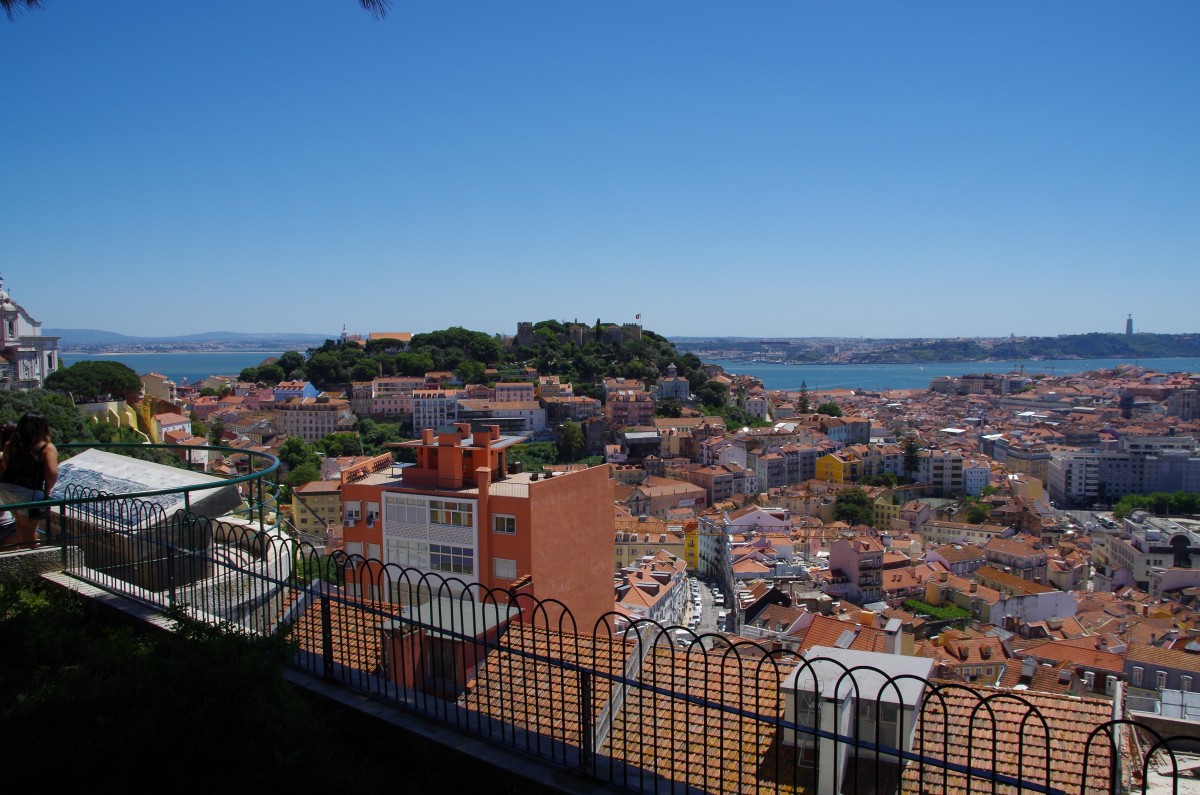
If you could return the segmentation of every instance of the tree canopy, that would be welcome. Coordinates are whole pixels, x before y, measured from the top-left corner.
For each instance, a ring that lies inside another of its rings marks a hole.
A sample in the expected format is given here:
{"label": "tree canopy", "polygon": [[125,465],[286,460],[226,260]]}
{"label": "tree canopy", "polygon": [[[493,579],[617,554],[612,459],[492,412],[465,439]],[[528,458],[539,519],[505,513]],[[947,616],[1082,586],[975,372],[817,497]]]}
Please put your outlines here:
{"label": "tree canopy", "polygon": [[56,371],[45,379],[45,388],[69,392],[76,403],[88,403],[111,399],[123,399],[129,402],[137,402],[142,390],[142,383],[136,372],[121,362],[86,360]]}
{"label": "tree canopy", "polygon": [[852,526],[862,524],[869,525],[873,523],[873,508],[869,496],[863,489],[851,488],[839,492],[835,499],[834,514],[836,519],[843,521]]}
{"label": "tree canopy", "polygon": [[828,402],[824,402],[817,406],[816,412],[828,416],[839,417],[843,416],[843,410],[835,403],[830,401]]}
{"label": "tree canopy", "polygon": [[91,442],[95,437],[70,399],[63,395],[41,390],[17,391],[0,391],[0,424],[11,421],[17,421],[28,411],[37,411],[46,416],[50,429],[52,440],[56,445],[71,442]]}
{"label": "tree canopy", "polygon": [[1113,508],[1114,518],[1123,519],[1135,511],[1143,510],[1159,516],[1176,515],[1192,515],[1200,513],[1200,492],[1179,491],[1174,493],[1158,492],[1147,494],[1133,494],[1122,497]]}

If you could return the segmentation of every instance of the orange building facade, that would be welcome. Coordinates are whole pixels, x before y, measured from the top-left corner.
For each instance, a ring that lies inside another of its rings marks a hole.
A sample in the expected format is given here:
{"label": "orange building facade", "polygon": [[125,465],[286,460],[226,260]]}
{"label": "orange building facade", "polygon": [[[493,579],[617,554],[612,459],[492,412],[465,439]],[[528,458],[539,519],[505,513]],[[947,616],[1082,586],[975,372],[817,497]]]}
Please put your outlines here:
{"label": "orange building facade", "polygon": [[551,476],[534,473],[509,473],[508,450],[524,438],[501,435],[496,425],[473,431],[467,422],[423,430],[421,439],[401,444],[416,449],[417,464],[374,473],[345,484],[343,492],[345,552],[386,563],[390,572],[381,576],[377,567],[367,567],[372,575],[347,583],[352,593],[397,602],[408,601],[390,581],[402,567],[493,588],[515,588],[543,599],[560,599],[574,614],[579,631],[591,633],[595,620],[612,609],[613,498],[607,465]]}

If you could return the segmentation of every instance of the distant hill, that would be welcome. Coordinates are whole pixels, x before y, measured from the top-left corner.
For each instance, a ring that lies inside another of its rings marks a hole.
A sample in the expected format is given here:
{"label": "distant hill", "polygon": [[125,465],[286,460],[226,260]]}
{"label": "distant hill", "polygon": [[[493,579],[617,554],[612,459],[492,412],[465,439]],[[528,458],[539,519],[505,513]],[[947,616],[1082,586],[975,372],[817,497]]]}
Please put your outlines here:
{"label": "distant hill", "polygon": [[768,351],[780,361],[799,363],[829,362],[862,364],[894,363],[972,362],[990,360],[1143,358],[1200,357],[1200,333],[1174,334],[1087,333],[1051,337],[922,339],[859,339],[855,344],[866,348],[848,353],[836,350],[828,339],[814,338],[770,339],[726,338],[672,338],[680,350],[691,351],[719,350],[744,356],[756,356]]}
{"label": "distant hill", "polygon": [[295,332],[291,333],[247,333],[227,331],[217,331],[162,337],[146,337],[126,335],[104,330],[88,329],[42,328],[43,335],[60,337],[60,345],[65,348],[78,346],[113,345],[166,345],[182,343],[233,343],[241,345],[258,342],[269,343],[274,346],[281,342],[292,343],[301,342],[317,344],[323,342],[327,335]]}

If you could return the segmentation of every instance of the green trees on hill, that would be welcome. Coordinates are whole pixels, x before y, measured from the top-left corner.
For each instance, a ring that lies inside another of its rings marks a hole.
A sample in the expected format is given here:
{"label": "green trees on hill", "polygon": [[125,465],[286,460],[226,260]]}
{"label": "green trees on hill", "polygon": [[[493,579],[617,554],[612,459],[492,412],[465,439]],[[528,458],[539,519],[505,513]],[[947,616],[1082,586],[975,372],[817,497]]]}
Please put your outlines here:
{"label": "green trees on hill", "polygon": [[46,378],[45,389],[68,391],[76,403],[90,403],[112,398],[135,402],[139,399],[142,389],[142,383],[136,372],[120,362],[87,360],[78,362],[66,368],[60,369]]}
{"label": "green trees on hill", "polygon": [[[320,389],[338,389],[353,381],[367,381],[379,376],[421,376],[432,371],[451,371],[464,383],[486,383],[488,367],[496,369],[501,379],[531,366],[543,374],[554,374],[573,384],[579,393],[598,396],[595,384],[606,377],[621,377],[645,382],[649,387],[674,364],[678,376],[687,378],[693,389],[704,385],[706,380],[700,359],[693,353],[680,353],[668,339],[644,329],[640,338],[607,342],[605,329],[613,327],[600,322],[572,339],[566,323],[545,319],[534,324],[533,345],[507,346],[501,337],[459,327],[413,335],[405,351],[399,351],[396,340],[344,341],[328,340],[303,354],[288,350],[276,364],[243,370],[243,379],[271,383],[282,369],[285,379],[307,379]],[[710,395],[714,405],[724,405]]]}
{"label": "green trees on hill", "polygon": [[254,383],[261,383],[272,386],[287,379],[287,374],[282,366],[275,364],[267,364],[243,369],[239,376],[239,380]]}
{"label": "green trees on hill", "polygon": [[31,390],[27,391],[0,391],[0,424],[11,421],[18,421],[22,415],[30,411],[40,412],[46,417],[50,427],[51,439],[56,445],[71,442],[87,442],[95,439],[90,426],[84,422],[83,417],[67,396],[43,390]]}

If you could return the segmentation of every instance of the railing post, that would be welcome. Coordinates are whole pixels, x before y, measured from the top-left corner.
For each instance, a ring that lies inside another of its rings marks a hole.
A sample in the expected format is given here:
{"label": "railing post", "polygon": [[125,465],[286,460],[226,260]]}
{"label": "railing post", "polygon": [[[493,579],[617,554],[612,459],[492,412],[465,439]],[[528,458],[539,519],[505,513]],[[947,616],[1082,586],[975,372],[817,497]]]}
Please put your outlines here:
{"label": "railing post", "polygon": [[264,503],[262,478],[260,477],[254,481],[254,487],[257,492],[257,497],[259,524],[259,531],[263,532],[265,528],[265,507]]}
{"label": "railing post", "polygon": [[170,607],[175,608],[177,599],[176,588],[175,555],[176,548],[173,544],[165,545],[167,564],[167,580],[169,593],[168,598],[168,603]]}
{"label": "railing post", "polygon": [[326,679],[333,679],[333,652],[332,621],[330,599],[327,593],[322,591],[320,598],[321,612],[322,644],[323,668],[323,674]]}
{"label": "railing post", "polygon": [[592,685],[592,676],[590,671],[582,670],[578,673],[580,678],[579,684],[580,690],[578,719],[580,724],[580,771],[590,775],[594,772],[594,760],[593,737],[594,729],[591,719]]}

